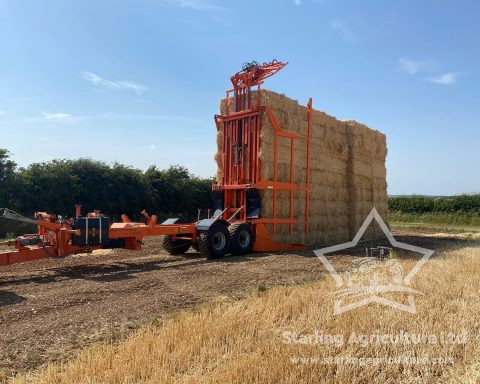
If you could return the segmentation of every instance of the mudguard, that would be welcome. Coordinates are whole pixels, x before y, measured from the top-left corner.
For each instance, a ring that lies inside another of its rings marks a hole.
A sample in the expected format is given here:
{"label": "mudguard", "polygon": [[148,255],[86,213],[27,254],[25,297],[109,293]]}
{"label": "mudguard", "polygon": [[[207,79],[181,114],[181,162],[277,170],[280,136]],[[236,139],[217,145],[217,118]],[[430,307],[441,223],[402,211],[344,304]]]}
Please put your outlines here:
{"label": "mudguard", "polygon": [[197,230],[202,231],[208,231],[208,230],[213,223],[220,222],[224,223],[227,227],[228,226],[228,222],[226,220],[220,219],[201,219],[197,224]]}
{"label": "mudguard", "polygon": [[162,224],[169,225],[174,224],[180,219],[178,218],[170,218],[166,220],[162,223],[160,224],[164,225]]}

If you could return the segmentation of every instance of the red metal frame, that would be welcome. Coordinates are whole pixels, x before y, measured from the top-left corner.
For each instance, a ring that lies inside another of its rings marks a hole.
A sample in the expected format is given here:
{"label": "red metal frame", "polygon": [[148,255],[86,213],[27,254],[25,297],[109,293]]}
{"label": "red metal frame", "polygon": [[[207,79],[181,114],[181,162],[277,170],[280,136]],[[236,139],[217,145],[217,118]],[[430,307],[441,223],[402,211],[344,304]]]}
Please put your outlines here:
{"label": "red metal frame", "polygon": [[[234,95],[234,102],[235,112],[242,111],[247,111],[252,109],[251,96],[251,88],[256,86],[258,91],[260,91],[260,86],[266,78],[271,77],[284,67],[289,62],[279,62],[274,60],[270,63],[265,63],[262,66],[258,65],[249,66],[231,77],[231,81],[234,88],[226,91],[227,93],[226,114],[229,115],[229,95],[232,91]],[[257,107],[260,107],[261,101],[260,96],[260,92],[258,92]]]}
{"label": "red metal frame", "polygon": [[[215,115],[217,130],[222,131],[222,167],[219,181],[213,186],[213,190],[222,190],[224,194],[224,205],[228,208],[224,216],[227,220],[244,221],[250,222],[255,228],[256,240],[254,247],[255,251],[263,251],[286,250],[303,248],[303,245],[297,245],[278,243],[272,240],[273,236],[276,232],[277,225],[288,224],[290,234],[295,224],[303,224],[304,233],[308,233],[310,133],[312,120],[312,98],[307,105],[307,114],[308,126],[306,135],[301,135],[283,130],[270,109],[261,104],[261,97],[260,86],[265,78],[270,77],[284,67],[288,63],[275,62],[256,67],[238,73],[231,77],[234,88],[227,91],[225,106],[225,115]],[[272,181],[261,179],[261,163],[259,158],[260,140],[260,132],[262,125],[262,116],[267,116],[274,129],[274,176]],[[246,219],[246,195],[249,188],[273,191],[273,218]],[[290,139],[290,167],[289,182],[278,182],[277,177],[278,153],[278,139],[281,137]],[[296,139],[305,141],[307,152],[305,185],[294,184],[294,160]],[[301,221],[295,221],[293,211],[293,196],[296,191],[305,191],[305,219]],[[277,217],[277,194],[278,190],[288,190],[290,195],[288,219]],[[230,99],[228,95],[233,92],[234,96],[233,105],[234,111],[230,113]],[[256,103],[252,102],[252,87],[257,87]],[[273,224],[273,234],[268,233],[266,224]],[[235,217],[229,216],[241,210],[241,214]]]}
{"label": "red metal frame", "polygon": [[[19,239],[12,241],[16,250],[0,253],[0,265],[4,265],[33,260],[51,257],[64,257],[72,253],[87,252],[101,248],[101,246],[88,247],[72,245],[72,238],[76,231],[72,229],[73,221],[69,220],[62,222],[59,221],[52,215],[43,212],[36,214],[37,220],[38,233],[22,236],[25,238],[40,238],[36,245],[23,246]],[[151,217],[144,213],[147,217],[147,224],[131,222],[126,215],[122,215],[122,223],[112,223],[109,229],[109,239],[125,239],[125,249],[136,250],[140,250],[143,238],[149,236],[172,235],[176,238],[183,238],[184,236],[191,240],[197,238],[197,229],[195,223],[183,224],[156,224],[157,219],[155,215]],[[87,217],[97,217],[101,214],[97,211],[87,214]],[[80,218],[80,206],[76,206],[76,216]]]}

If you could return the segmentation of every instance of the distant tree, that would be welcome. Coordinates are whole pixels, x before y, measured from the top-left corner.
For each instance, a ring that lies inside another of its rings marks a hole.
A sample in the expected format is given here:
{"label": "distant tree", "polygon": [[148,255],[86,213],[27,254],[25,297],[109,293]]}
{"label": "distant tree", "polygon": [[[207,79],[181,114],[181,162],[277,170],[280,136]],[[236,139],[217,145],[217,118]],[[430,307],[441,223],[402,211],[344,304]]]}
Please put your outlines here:
{"label": "distant tree", "polygon": [[195,217],[198,208],[205,209],[210,208],[212,204],[211,193],[211,185],[214,179],[201,179],[190,174],[186,168],[178,165],[172,165],[166,170],[158,170],[155,166],[151,166],[144,174],[148,183],[154,211],[158,214],[165,216],[178,215],[185,219]]}
{"label": "distant tree", "polygon": [[8,150],[0,148],[0,208],[8,207],[13,209],[18,207],[18,203],[19,184],[18,179],[16,173],[16,163],[10,159],[10,153]]}
{"label": "distant tree", "polygon": [[480,214],[480,194],[465,194],[449,197],[434,197],[436,198],[425,196],[399,196],[389,198],[388,202],[389,210],[395,212],[419,214],[430,213],[457,213]]}
{"label": "distant tree", "polygon": [[110,215],[118,216],[123,213],[130,215],[137,214],[149,204],[148,187],[141,171],[116,163],[112,167],[102,162],[86,159],[76,160],[55,160],[45,163],[34,163],[27,168],[20,170],[20,175],[26,188],[26,193],[23,199],[23,208],[29,212],[41,210],[54,212],[64,215],[73,215],[74,204],[82,204],[84,213],[98,209]]}
{"label": "distant tree", "polygon": [[[173,216],[191,220],[196,217],[198,208],[205,210],[212,207],[211,186],[213,179],[198,178],[190,173],[185,167],[174,165],[165,170],[160,170],[155,166],[151,166],[146,172],[117,163],[110,165],[103,162],[83,158],[75,160],[59,159],[47,162],[34,163],[25,168],[17,169],[16,163],[9,159],[9,151],[0,148],[0,207],[8,207],[28,216],[38,211],[52,212],[67,217],[73,217],[75,204],[81,204],[83,214],[98,209],[112,218],[118,220],[121,214],[125,213],[133,219],[142,219],[140,212],[144,209],[162,219]],[[3,237],[11,226],[0,224],[0,237]]]}
{"label": "distant tree", "polygon": [[432,198],[423,196],[403,196],[399,197],[389,198],[389,210],[407,213],[427,213],[432,211],[434,207],[434,201]]}
{"label": "distant tree", "polygon": [[115,162],[113,167],[110,169],[107,188],[108,202],[106,210],[114,216],[124,213],[133,217],[139,216],[142,210],[147,209],[151,206],[151,198],[149,194],[149,189],[144,175],[140,170],[125,166]]}

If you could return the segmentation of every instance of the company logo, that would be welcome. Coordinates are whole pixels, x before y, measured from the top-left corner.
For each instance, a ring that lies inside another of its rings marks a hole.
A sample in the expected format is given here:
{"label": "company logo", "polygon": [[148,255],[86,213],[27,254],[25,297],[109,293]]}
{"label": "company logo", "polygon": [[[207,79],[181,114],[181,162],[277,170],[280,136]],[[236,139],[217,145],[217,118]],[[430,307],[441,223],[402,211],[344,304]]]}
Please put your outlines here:
{"label": "company logo", "polygon": [[[337,315],[374,302],[415,314],[416,310],[414,296],[422,293],[410,287],[411,280],[424,264],[433,254],[434,250],[424,248],[400,242],[396,240],[374,207],[365,220],[352,241],[316,250],[314,252],[334,278],[338,290],[332,293],[335,297],[333,314]],[[327,259],[326,254],[356,247],[367,229],[374,219],[377,222],[390,243],[392,248],[381,246],[365,248],[365,257],[359,257],[354,260],[354,268],[341,277]],[[405,250],[423,255],[411,270],[405,275],[401,261],[393,257],[393,248]],[[407,295],[407,304],[384,297],[388,293],[390,298],[392,294],[403,298]]]}

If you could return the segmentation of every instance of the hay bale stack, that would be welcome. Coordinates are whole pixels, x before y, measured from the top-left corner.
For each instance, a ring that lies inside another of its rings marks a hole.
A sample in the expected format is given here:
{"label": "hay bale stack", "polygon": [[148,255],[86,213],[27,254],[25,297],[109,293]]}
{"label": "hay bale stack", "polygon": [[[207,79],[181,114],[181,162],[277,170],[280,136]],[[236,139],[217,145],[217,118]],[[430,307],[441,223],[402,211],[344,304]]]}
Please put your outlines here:
{"label": "hay bale stack", "polygon": [[[342,121],[314,109],[310,135],[309,232],[305,235],[303,224],[295,224],[290,235],[288,225],[280,224],[276,226],[275,240],[283,242],[329,245],[351,240],[374,206],[383,218],[387,220],[387,190],[385,161],[387,152],[385,135],[362,124],[352,121]],[[308,126],[306,108],[296,101],[274,92],[262,90],[262,104],[270,108],[282,129],[306,136]],[[266,113],[264,113],[260,135],[260,144],[261,178],[268,180],[274,180],[274,130]],[[277,142],[277,181],[289,182],[290,170],[290,139],[280,137]],[[306,178],[306,146],[304,140],[296,140],[294,157],[294,182],[304,186]],[[277,218],[289,218],[290,199],[289,191],[277,191]],[[297,191],[293,195],[294,218],[303,222],[305,215],[305,192]],[[261,217],[273,217],[273,190],[261,191],[262,203]],[[377,230],[372,225],[364,237],[375,238]],[[220,133],[217,139],[218,151],[221,151],[222,140]],[[221,112],[225,113],[225,100],[221,100]],[[215,158],[220,169],[221,165],[218,152]]]}

